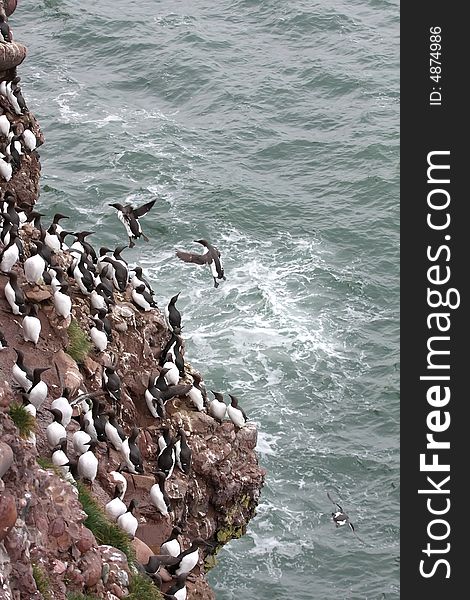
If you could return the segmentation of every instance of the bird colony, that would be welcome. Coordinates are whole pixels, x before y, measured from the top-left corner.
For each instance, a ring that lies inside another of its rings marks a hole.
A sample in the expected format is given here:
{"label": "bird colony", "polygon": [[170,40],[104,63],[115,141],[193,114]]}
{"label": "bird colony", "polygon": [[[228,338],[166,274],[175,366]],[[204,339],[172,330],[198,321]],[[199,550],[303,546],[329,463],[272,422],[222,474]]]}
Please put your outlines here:
{"label": "bird colony", "polygon": [[[176,305],[181,291],[170,298],[162,311],[167,322],[169,338],[148,378],[144,395],[145,405],[160,432],[158,440],[159,453],[156,462],[145,469],[138,441],[141,430],[135,426],[129,429],[123,419],[121,376],[124,370],[113,342],[112,315],[115,310],[126,308],[126,298],[130,297],[137,312],[159,311],[153,289],[139,265],[131,267],[122,254],[140,238],[146,239],[139,221],[156,204],[153,200],[137,208],[117,203],[111,204],[125,228],[129,243],[112,248],[101,246],[96,249],[89,240],[97,234],[90,231],[71,231],[64,228],[71,215],[56,213],[48,224],[43,223],[44,214],[25,205],[15,191],[14,178],[26,153],[37,152],[37,137],[20,123],[12,126],[12,114],[21,115],[27,120],[29,114],[19,87],[19,77],[0,84],[0,92],[11,107],[0,116],[0,273],[0,284],[17,337],[9,340],[5,332],[0,331],[0,354],[8,349],[14,351],[13,364],[2,361],[10,372],[12,386],[25,410],[35,418],[40,411],[49,421],[45,434],[52,464],[72,483],[81,480],[92,489],[104,448],[112,449],[121,455],[120,467],[108,474],[114,488],[113,496],[104,507],[108,516],[133,539],[139,526],[137,501],[127,489],[127,480],[122,473],[151,475],[155,482],[149,491],[148,501],[158,518],[169,520],[173,526],[171,536],[161,546],[161,554],[152,556],[142,569],[159,587],[163,580],[173,583],[167,593],[179,600],[186,599],[186,579],[199,561],[199,548],[212,546],[201,538],[194,538],[187,548],[182,549],[180,537],[184,532],[176,520],[165,486],[177,468],[187,478],[191,473],[192,452],[190,436],[181,425],[175,432],[166,413],[167,404],[177,398],[188,398],[195,411],[205,412],[218,423],[230,418],[236,432],[245,426],[247,418],[236,397],[231,394],[228,405],[221,392],[213,391],[211,400],[201,375],[188,369],[183,357],[184,351],[182,316]],[[44,305],[53,310],[55,327],[66,330],[74,316],[82,323],[88,322],[87,332],[96,356],[103,363],[101,389],[93,392],[82,389],[73,395],[65,385],[58,366],[41,363],[41,348],[47,344],[41,333],[46,318]],[[204,253],[177,251],[176,256],[183,262],[209,266],[215,288],[225,277],[219,250],[203,238],[196,242],[205,248]],[[38,353],[28,353],[33,359],[26,360],[24,349],[14,345],[18,335],[22,336],[25,347],[38,348]],[[59,382],[60,386],[49,387],[43,377],[49,371]],[[27,442],[36,444],[35,434],[31,433]],[[46,301],[40,294],[48,291]]]}

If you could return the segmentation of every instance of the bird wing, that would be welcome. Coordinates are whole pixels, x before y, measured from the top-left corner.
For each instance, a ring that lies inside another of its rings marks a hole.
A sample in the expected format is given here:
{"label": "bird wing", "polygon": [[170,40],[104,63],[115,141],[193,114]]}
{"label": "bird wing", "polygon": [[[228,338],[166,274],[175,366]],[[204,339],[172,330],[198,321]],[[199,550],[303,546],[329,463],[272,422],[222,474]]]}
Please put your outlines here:
{"label": "bird wing", "polygon": [[359,541],[363,543],[363,544],[367,546],[368,544],[357,534],[353,525],[349,520],[348,524],[353,533]]}
{"label": "bird wing", "polygon": [[191,263],[195,263],[201,265],[207,264],[210,260],[210,256],[207,252],[203,254],[193,253],[186,252],[177,250],[176,254],[178,258],[185,262]]}
{"label": "bird wing", "polygon": [[169,387],[166,391],[162,392],[162,400],[166,401],[176,396],[183,396],[187,394],[190,390],[192,386],[191,384],[178,384]]}
{"label": "bird wing", "polygon": [[135,218],[139,218],[146,214],[153,206],[155,204],[156,200],[156,199],[153,200],[145,204],[140,207],[133,210],[133,215],[134,213]]}
{"label": "bird wing", "polygon": [[339,504],[333,500],[329,492],[327,490],[327,495],[329,499],[340,511],[341,512],[343,512],[343,510]]}

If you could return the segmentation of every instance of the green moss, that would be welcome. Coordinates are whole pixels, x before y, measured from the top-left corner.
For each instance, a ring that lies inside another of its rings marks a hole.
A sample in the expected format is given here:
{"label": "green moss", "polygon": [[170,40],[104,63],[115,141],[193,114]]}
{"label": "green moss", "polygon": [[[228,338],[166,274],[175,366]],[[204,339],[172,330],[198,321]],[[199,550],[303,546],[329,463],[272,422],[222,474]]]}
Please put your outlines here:
{"label": "green moss", "polygon": [[52,600],[53,597],[51,593],[50,584],[49,578],[44,570],[39,564],[33,563],[32,565],[33,577],[35,581],[38,590],[42,595],[45,600]]}
{"label": "green moss", "polygon": [[70,592],[68,593],[67,594],[67,600],[99,600],[97,596],[79,593],[80,592]]}
{"label": "green moss", "polygon": [[218,562],[216,557],[215,554],[211,554],[206,558],[204,562],[204,566],[205,572],[207,572],[216,566]]}
{"label": "green moss", "polygon": [[223,545],[232,539],[237,539],[241,537],[244,533],[244,527],[240,526],[241,527],[235,527],[230,525],[222,529],[217,532],[217,541],[221,542]]}
{"label": "green moss", "polygon": [[48,459],[43,457],[38,457],[37,456],[36,461],[40,467],[46,470],[50,470],[54,468],[54,466],[52,462]]}
{"label": "green moss", "polygon": [[9,411],[9,415],[19,430],[21,438],[27,438],[35,431],[36,427],[36,419],[31,413],[27,411],[23,405],[15,403],[11,405]]}
{"label": "green moss", "polygon": [[83,363],[86,357],[89,353],[92,347],[91,343],[86,333],[81,328],[76,320],[72,319],[68,328],[69,342],[66,352],[79,364]]}
{"label": "green moss", "polygon": [[129,588],[129,593],[125,598],[128,600],[162,600],[163,597],[150,578],[146,575],[138,573],[132,576]]}
{"label": "green moss", "polygon": [[120,550],[127,556],[129,564],[132,565],[136,562],[135,552],[127,534],[116,525],[109,520],[103,510],[92,496],[89,490],[81,483],[77,481],[77,486],[79,493],[79,499],[87,516],[85,526],[91,530],[100,544],[106,544],[115,547]]}
{"label": "green moss", "polygon": [[244,495],[241,500],[240,503],[245,509],[248,509],[250,505],[252,500],[250,496],[248,495]]}

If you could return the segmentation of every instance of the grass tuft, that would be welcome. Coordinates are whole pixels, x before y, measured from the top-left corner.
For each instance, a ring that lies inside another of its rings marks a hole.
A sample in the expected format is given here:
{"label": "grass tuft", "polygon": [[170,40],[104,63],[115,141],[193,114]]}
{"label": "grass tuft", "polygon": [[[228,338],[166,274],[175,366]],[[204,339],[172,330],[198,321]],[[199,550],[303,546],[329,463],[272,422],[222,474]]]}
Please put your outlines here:
{"label": "grass tuft", "polygon": [[29,412],[25,408],[22,404],[15,403],[11,405],[9,411],[9,415],[19,430],[21,438],[27,438],[35,431],[36,427],[36,420],[34,416]]}
{"label": "grass tuft", "polygon": [[97,596],[86,594],[85,594],[78,592],[68,592],[67,595],[67,600],[99,600]]}
{"label": "grass tuft", "polygon": [[52,600],[52,597],[49,578],[44,570],[39,564],[33,563],[32,565],[33,577],[35,581],[37,589],[42,595],[45,600]]}
{"label": "grass tuft", "polygon": [[72,319],[68,328],[69,342],[66,352],[79,364],[83,363],[86,357],[89,353],[92,347],[91,343],[87,335],[80,326],[76,320]]}
{"label": "grass tuft", "polygon": [[48,459],[44,457],[39,457],[39,455],[36,459],[37,464],[43,469],[46,470],[53,470],[54,466],[50,459]]}
{"label": "grass tuft", "polygon": [[127,600],[162,600],[163,597],[160,592],[149,577],[143,574],[137,573],[132,576],[129,588],[129,594],[124,598]]}
{"label": "grass tuft", "polygon": [[135,552],[128,535],[115,524],[108,519],[104,511],[93,497],[90,492],[81,482],[77,482],[77,486],[79,493],[79,501],[81,502],[84,512],[88,515],[84,525],[91,530],[100,544],[106,544],[115,547],[123,552],[126,556],[130,565],[134,564],[136,560]]}

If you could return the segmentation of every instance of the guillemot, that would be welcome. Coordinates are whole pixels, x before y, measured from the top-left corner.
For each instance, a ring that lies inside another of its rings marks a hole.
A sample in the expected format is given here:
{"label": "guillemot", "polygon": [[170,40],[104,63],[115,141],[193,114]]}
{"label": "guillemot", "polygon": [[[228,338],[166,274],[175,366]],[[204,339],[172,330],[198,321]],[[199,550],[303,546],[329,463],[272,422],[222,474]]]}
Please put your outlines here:
{"label": "guillemot", "polygon": [[185,262],[201,265],[209,265],[214,281],[214,286],[216,289],[219,285],[218,280],[226,280],[219,250],[205,239],[193,240],[206,248],[206,252],[202,254],[186,252],[177,250],[176,254],[178,258]]}
{"label": "guillemot", "polygon": [[155,482],[150,489],[150,500],[154,507],[155,506],[162,516],[167,516],[169,513],[170,504],[170,500],[166,492],[165,487],[165,474],[161,471],[157,471],[155,474]]}
{"label": "guillemot", "polygon": [[181,334],[181,314],[176,307],[176,302],[181,292],[180,292],[172,297],[169,302],[165,309],[165,316],[170,329],[176,334]]}
{"label": "guillemot", "polygon": [[355,528],[353,524],[350,520],[348,515],[344,511],[342,507],[336,502],[332,498],[329,492],[327,492],[327,496],[332,503],[337,509],[336,511],[331,513],[332,519],[335,524],[336,528],[346,525],[348,525],[356,537],[363,543],[366,543],[356,534]]}
{"label": "guillemot", "polygon": [[133,539],[139,524],[137,519],[134,515],[133,512],[138,505],[138,502],[134,499],[132,499],[129,504],[126,512],[119,516],[117,520],[117,525],[124,531]]}
{"label": "guillemot", "polygon": [[122,442],[121,450],[121,454],[126,464],[128,471],[132,474],[141,474],[144,472],[142,458],[140,450],[136,443],[136,440],[139,434],[139,429],[135,427],[131,430],[131,435]]}
{"label": "guillemot", "polygon": [[117,209],[118,213],[118,219],[124,224],[129,240],[129,247],[131,248],[135,246],[134,238],[135,239],[143,237],[145,241],[149,241],[147,237],[143,234],[141,226],[138,219],[147,213],[152,208],[156,201],[155,199],[137,208],[134,208],[130,205],[123,205],[119,203],[112,203],[111,206]]}
{"label": "guillemot", "polygon": [[170,535],[160,547],[160,554],[164,554],[176,557],[181,553],[181,547],[179,542],[178,537],[182,532],[178,526],[174,526]]}
{"label": "guillemot", "polygon": [[237,428],[241,428],[245,426],[247,419],[247,417],[244,411],[238,404],[238,400],[234,395],[228,394],[231,399],[231,404],[227,406],[227,414],[231,421]]}

